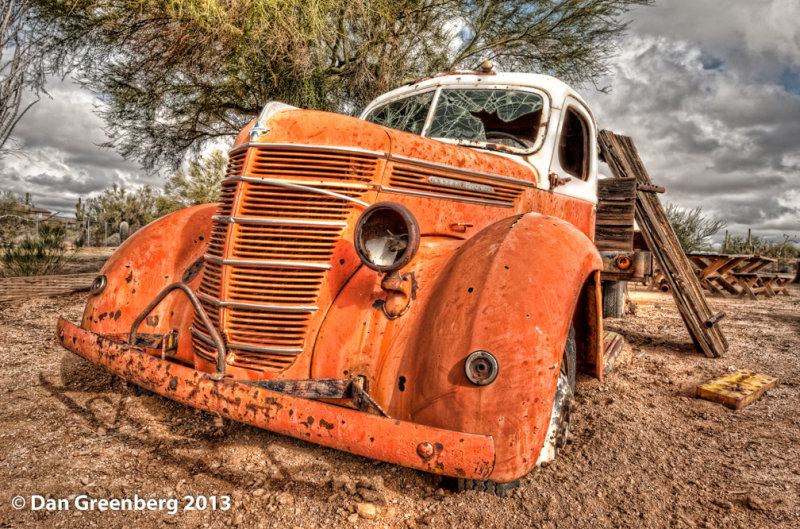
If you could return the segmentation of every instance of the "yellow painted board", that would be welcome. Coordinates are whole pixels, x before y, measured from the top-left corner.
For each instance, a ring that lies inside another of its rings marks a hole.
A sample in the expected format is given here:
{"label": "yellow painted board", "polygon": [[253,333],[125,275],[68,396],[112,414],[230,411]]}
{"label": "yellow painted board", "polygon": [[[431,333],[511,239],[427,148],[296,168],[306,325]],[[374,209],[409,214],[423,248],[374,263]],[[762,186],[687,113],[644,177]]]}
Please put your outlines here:
{"label": "yellow painted board", "polygon": [[720,403],[730,408],[738,410],[752,403],[767,391],[777,386],[778,379],[768,375],[746,370],[740,370],[697,386],[697,396],[704,399]]}

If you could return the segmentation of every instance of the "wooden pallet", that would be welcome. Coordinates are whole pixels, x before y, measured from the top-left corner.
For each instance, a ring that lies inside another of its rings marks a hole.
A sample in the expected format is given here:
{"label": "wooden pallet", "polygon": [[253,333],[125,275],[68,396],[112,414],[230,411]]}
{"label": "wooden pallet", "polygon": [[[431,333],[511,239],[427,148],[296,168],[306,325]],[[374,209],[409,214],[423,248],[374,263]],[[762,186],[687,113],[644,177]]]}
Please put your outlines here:
{"label": "wooden pallet", "polygon": [[776,387],[778,382],[777,378],[751,371],[741,370],[734,373],[712,380],[697,387],[696,393],[698,397],[720,403],[730,408],[738,410],[750,404],[759,398],[767,391]]}
{"label": "wooden pallet", "polygon": [[692,266],[683,251],[656,194],[652,192],[652,183],[631,139],[625,136],[618,136],[606,130],[599,132],[599,142],[603,158],[616,178],[635,177],[639,185],[635,206],[635,219],[668,284],[680,313],[696,346],[708,357],[721,357],[728,348],[728,344],[718,325],[719,320],[710,310]]}
{"label": "wooden pallet", "polygon": [[93,280],[97,276],[96,272],[89,273],[43,276],[29,276],[5,278],[0,278],[0,302],[37,296],[43,296],[65,294],[89,289]]}

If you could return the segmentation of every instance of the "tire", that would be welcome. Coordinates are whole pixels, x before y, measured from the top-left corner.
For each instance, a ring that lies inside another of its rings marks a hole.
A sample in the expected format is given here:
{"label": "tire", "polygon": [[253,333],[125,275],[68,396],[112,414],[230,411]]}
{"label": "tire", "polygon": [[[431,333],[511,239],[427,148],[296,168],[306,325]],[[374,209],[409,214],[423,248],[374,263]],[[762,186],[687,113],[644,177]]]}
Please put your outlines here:
{"label": "tire", "polygon": [[448,478],[442,482],[446,486],[451,490],[459,492],[463,492],[469,490],[474,490],[480,492],[485,492],[500,497],[506,497],[508,492],[519,486],[519,480],[515,480],[507,483],[499,483],[489,480],[476,480],[460,478]]}
{"label": "tire", "polygon": [[559,451],[566,446],[569,432],[571,410],[575,388],[576,362],[576,342],[574,329],[571,325],[566,341],[562,358],[560,371],[553,403],[553,409],[544,444],[537,461],[537,465],[550,462],[557,456]]}
{"label": "tire", "polygon": [[569,382],[569,385],[574,395],[575,390],[576,370],[576,341],[574,328],[571,324],[568,334],[564,349],[561,365],[561,373],[565,374]]}

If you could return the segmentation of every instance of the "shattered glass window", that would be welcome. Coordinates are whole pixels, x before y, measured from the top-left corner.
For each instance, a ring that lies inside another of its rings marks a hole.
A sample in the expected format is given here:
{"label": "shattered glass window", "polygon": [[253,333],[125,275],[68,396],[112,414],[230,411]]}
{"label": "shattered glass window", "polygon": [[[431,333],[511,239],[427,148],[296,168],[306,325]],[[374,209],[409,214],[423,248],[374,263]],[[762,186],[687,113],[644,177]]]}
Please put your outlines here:
{"label": "shattered glass window", "polygon": [[421,134],[434,95],[433,91],[420,94],[398,101],[390,103],[371,112],[366,118],[366,120],[380,125],[399,130],[416,134]]}
{"label": "shattered glass window", "polygon": [[519,149],[529,149],[534,146],[540,125],[543,101],[541,96],[530,92],[499,89],[477,89],[473,90],[454,89],[441,91],[429,133],[430,137],[443,138],[500,144]]}

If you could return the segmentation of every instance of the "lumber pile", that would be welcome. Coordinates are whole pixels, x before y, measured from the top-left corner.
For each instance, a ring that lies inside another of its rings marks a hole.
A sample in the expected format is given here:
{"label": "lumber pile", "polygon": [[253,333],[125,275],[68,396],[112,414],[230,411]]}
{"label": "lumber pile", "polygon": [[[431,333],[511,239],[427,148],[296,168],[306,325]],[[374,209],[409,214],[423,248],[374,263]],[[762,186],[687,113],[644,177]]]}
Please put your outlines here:
{"label": "lumber pile", "polygon": [[664,190],[653,185],[630,137],[616,135],[605,130],[598,133],[602,157],[616,178],[636,177],[637,187],[635,206],[635,219],[651,252],[663,273],[684,322],[696,346],[708,357],[721,357],[727,349],[728,344],[719,327],[719,317],[711,312],[692,266],[682,249],[656,193]]}

